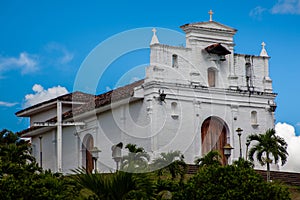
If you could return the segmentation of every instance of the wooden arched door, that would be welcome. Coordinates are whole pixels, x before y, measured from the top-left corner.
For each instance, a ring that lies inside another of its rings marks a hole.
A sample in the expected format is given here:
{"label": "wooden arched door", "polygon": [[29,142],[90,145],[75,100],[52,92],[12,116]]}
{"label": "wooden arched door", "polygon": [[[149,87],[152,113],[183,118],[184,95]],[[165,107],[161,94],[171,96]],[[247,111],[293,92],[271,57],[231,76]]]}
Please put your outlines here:
{"label": "wooden arched door", "polygon": [[89,134],[84,137],[84,138],[82,146],[83,154],[82,159],[83,163],[83,167],[85,168],[88,173],[92,173],[92,172],[94,168],[94,164],[91,152],[89,151],[93,148],[94,144],[93,137]]}
{"label": "wooden arched door", "polygon": [[227,133],[228,129],[226,124],[222,119],[215,117],[208,117],[203,123],[201,127],[202,150],[202,155],[204,156],[205,155],[212,150],[216,150],[219,151],[222,157],[222,163],[224,164],[226,163],[226,159],[224,155],[224,151],[223,148],[226,143],[227,137]]}

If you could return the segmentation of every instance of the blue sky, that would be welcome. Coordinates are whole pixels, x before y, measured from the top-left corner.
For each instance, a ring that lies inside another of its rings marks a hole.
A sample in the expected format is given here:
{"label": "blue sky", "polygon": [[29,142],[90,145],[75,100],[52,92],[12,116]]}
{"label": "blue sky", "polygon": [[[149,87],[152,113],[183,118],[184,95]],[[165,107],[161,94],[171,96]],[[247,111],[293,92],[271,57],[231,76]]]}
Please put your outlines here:
{"label": "blue sky", "polygon": [[[258,55],[261,49],[260,45],[263,40],[267,44],[266,48],[271,59],[270,64],[270,75],[273,80],[274,91],[278,93],[277,102],[276,121],[293,125],[298,135],[300,131],[300,104],[298,103],[300,96],[299,78],[300,70],[299,48],[300,44],[300,0],[263,1],[257,0],[239,1],[235,0],[187,1],[160,1],[156,0],[148,1],[99,1],[94,0],[84,1],[64,1],[60,0],[28,1],[5,0],[0,2],[0,92],[0,129],[6,128],[16,132],[28,127],[28,121],[15,117],[14,113],[49,96],[73,91],[74,80],[79,69],[86,56],[101,42],[114,35],[130,29],[149,27],[160,27],[180,31],[180,25],[192,22],[208,21],[209,17],[208,12],[211,8],[215,12],[213,20],[238,29],[235,39],[235,52],[240,53]],[[132,68],[149,62],[149,53],[148,49],[129,53],[112,63],[112,68],[106,71],[96,92],[102,92],[115,87],[121,76]],[[151,41],[151,32],[145,36],[145,41]],[[161,43],[168,43],[162,39]]]}

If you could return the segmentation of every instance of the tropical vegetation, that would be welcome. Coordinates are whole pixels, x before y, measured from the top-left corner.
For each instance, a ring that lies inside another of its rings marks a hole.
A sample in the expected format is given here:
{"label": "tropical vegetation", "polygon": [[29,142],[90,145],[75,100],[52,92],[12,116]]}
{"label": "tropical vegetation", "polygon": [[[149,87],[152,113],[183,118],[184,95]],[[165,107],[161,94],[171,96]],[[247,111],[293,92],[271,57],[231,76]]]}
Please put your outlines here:
{"label": "tropical vegetation", "polygon": [[[122,158],[121,170],[113,173],[87,173],[85,169],[73,169],[74,175],[64,176],[60,174],[42,170],[31,155],[30,143],[21,139],[15,134],[7,130],[0,131],[0,199],[61,199],[96,200],[103,199],[108,200],[147,199],[176,199],[174,200],[212,199],[290,199],[290,195],[288,189],[282,184],[275,182],[267,182],[258,174],[254,171],[252,163],[241,158],[230,165],[225,166],[221,165],[221,157],[219,153],[213,151],[201,158],[195,159],[199,169],[195,175],[187,174],[188,165],[184,161],[184,155],[179,151],[171,151],[164,153],[151,161],[150,157],[144,149],[134,144],[127,144],[128,154]],[[281,157],[273,151],[269,151],[273,155]]]}
{"label": "tropical vegetation", "polygon": [[49,171],[44,171],[40,168],[31,154],[31,150],[29,141],[22,140],[22,139],[12,132],[5,129],[0,132],[0,199],[11,200],[20,199],[25,200],[39,199],[44,200],[51,199],[74,199],[79,193],[76,186],[76,182],[74,180],[57,173],[53,173]]}
{"label": "tropical vegetation", "polygon": [[274,129],[269,129],[263,134],[253,134],[248,137],[249,141],[252,142],[257,142],[250,148],[249,153],[249,159],[250,161],[254,161],[254,154],[256,154],[256,158],[258,161],[262,166],[267,165],[267,181],[270,181],[270,164],[274,162],[276,165],[281,159],[281,164],[283,165],[286,163],[288,154],[287,149],[287,144],[283,138],[279,137],[276,133]]}

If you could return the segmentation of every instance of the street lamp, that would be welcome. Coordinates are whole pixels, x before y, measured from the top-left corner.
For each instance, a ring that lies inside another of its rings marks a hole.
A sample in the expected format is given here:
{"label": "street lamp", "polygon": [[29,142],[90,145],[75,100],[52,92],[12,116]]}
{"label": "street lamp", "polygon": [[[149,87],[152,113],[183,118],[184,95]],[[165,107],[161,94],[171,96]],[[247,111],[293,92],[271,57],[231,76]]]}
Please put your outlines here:
{"label": "street lamp", "polygon": [[232,151],[233,147],[231,147],[231,145],[227,143],[228,144],[225,144],[223,148],[224,150],[224,154],[226,158],[226,165],[228,165],[228,160],[231,155],[231,149]]}
{"label": "street lamp", "polygon": [[97,172],[97,160],[99,156],[99,152],[101,152],[101,150],[100,150],[96,147],[94,146],[90,151],[90,152],[92,155],[93,161],[94,159],[95,172]]}
{"label": "street lamp", "polygon": [[42,167],[42,137],[40,134],[39,138],[40,144],[39,142],[40,146],[40,148],[39,146],[40,150],[40,167]]}
{"label": "street lamp", "polygon": [[239,139],[240,153],[240,158],[242,158],[242,153],[241,140],[241,135],[243,130],[241,128],[237,128],[236,132],[238,133]]}
{"label": "street lamp", "polygon": [[122,154],[121,150],[123,146],[123,143],[121,142],[117,144],[112,146],[111,151],[112,149],[112,157],[116,163],[116,171],[120,170],[119,169],[119,163],[122,159]]}
{"label": "street lamp", "polygon": [[246,160],[248,160],[248,149],[250,144],[250,140],[248,139],[247,138],[246,147]]}

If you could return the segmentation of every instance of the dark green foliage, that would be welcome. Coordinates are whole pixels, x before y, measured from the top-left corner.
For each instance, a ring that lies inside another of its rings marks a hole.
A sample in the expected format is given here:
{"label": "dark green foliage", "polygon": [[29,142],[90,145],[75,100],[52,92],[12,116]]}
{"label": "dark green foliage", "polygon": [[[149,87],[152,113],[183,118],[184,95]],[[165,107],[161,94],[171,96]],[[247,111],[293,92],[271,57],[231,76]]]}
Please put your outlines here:
{"label": "dark green foliage", "polygon": [[194,161],[196,165],[199,165],[199,167],[214,166],[219,166],[223,165],[221,163],[221,156],[219,152],[217,151],[211,151],[207,153],[204,157],[200,158],[198,158]]}
{"label": "dark green foliage", "polygon": [[156,199],[160,199],[158,200],[165,199],[176,199],[181,200],[183,197],[183,191],[185,187],[185,185],[183,182],[179,181],[180,182],[176,181],[167,179],[158,179],[155,185],[155,187]]}
{"label": "dark green foliage", "polygon": [[212,166],[201,168],[197,174],[189,180],[183,194],[183,199],[193,200],[204,199],[208,200],[213,199],[239,199],[250,200],[254,199],[259,200],[267,200],[271,199],[276,200],[281,200],[290,199],[288,190],[280,185],[276,185],[272,183],[265,182],[261,176],[255,172],[252,168],[246,167],[239,167],[235,165],[230,165],[228,166]]}
{"label": "dark green foliage", "polygon": [[161,153],[159,158],[157,158],[153,161],[152,168],[153,169],[157,171],[158,176],[162,176],[165,173],[170,173],[173,181],[177,176],[181,176],[180,177],[181,182],[184,178],[185,173],[186,175],[187,169],[187,165],[184,161],[184,157],[183,154],[180,153],[180,151],[171,151],[167,153]]}
{"label": "dark green foliage", "polygon": [[241,168],[254,168],[254,164],[252,162],[248,161],[243,158],[239,158],[239,159],[233,162],[233,165],[238,167]]}
{"label": "dark green foliage", "polygon": [[153,182],[148,174],[143,173],[139,174],[135,173],[130,173],[119,171],[113,174],[102,174],[98,173],[92,174],[86,173],[85,170],[80,169],[74,171],[78,173],[74,177],[75,181],[82,187],[90,190],[94,195],[89,198],[98,199],[114,200],[131,199],[153,199],[152,197],[154,193],[153,186]]}
{"label": "dark green foliage", "polygon": [[50,199],[74,199],[78,194],[75,186],[73,180],[67,178],[59,174],[54,174],[49,171],[43,172],[43,170],[39,167],[30,153],[30,146],[29,142],[22,140],[15,134],[7,130],[2,130],[0,133],[0,199],[10,200],[21,199],[25,200],[38,199]]}

